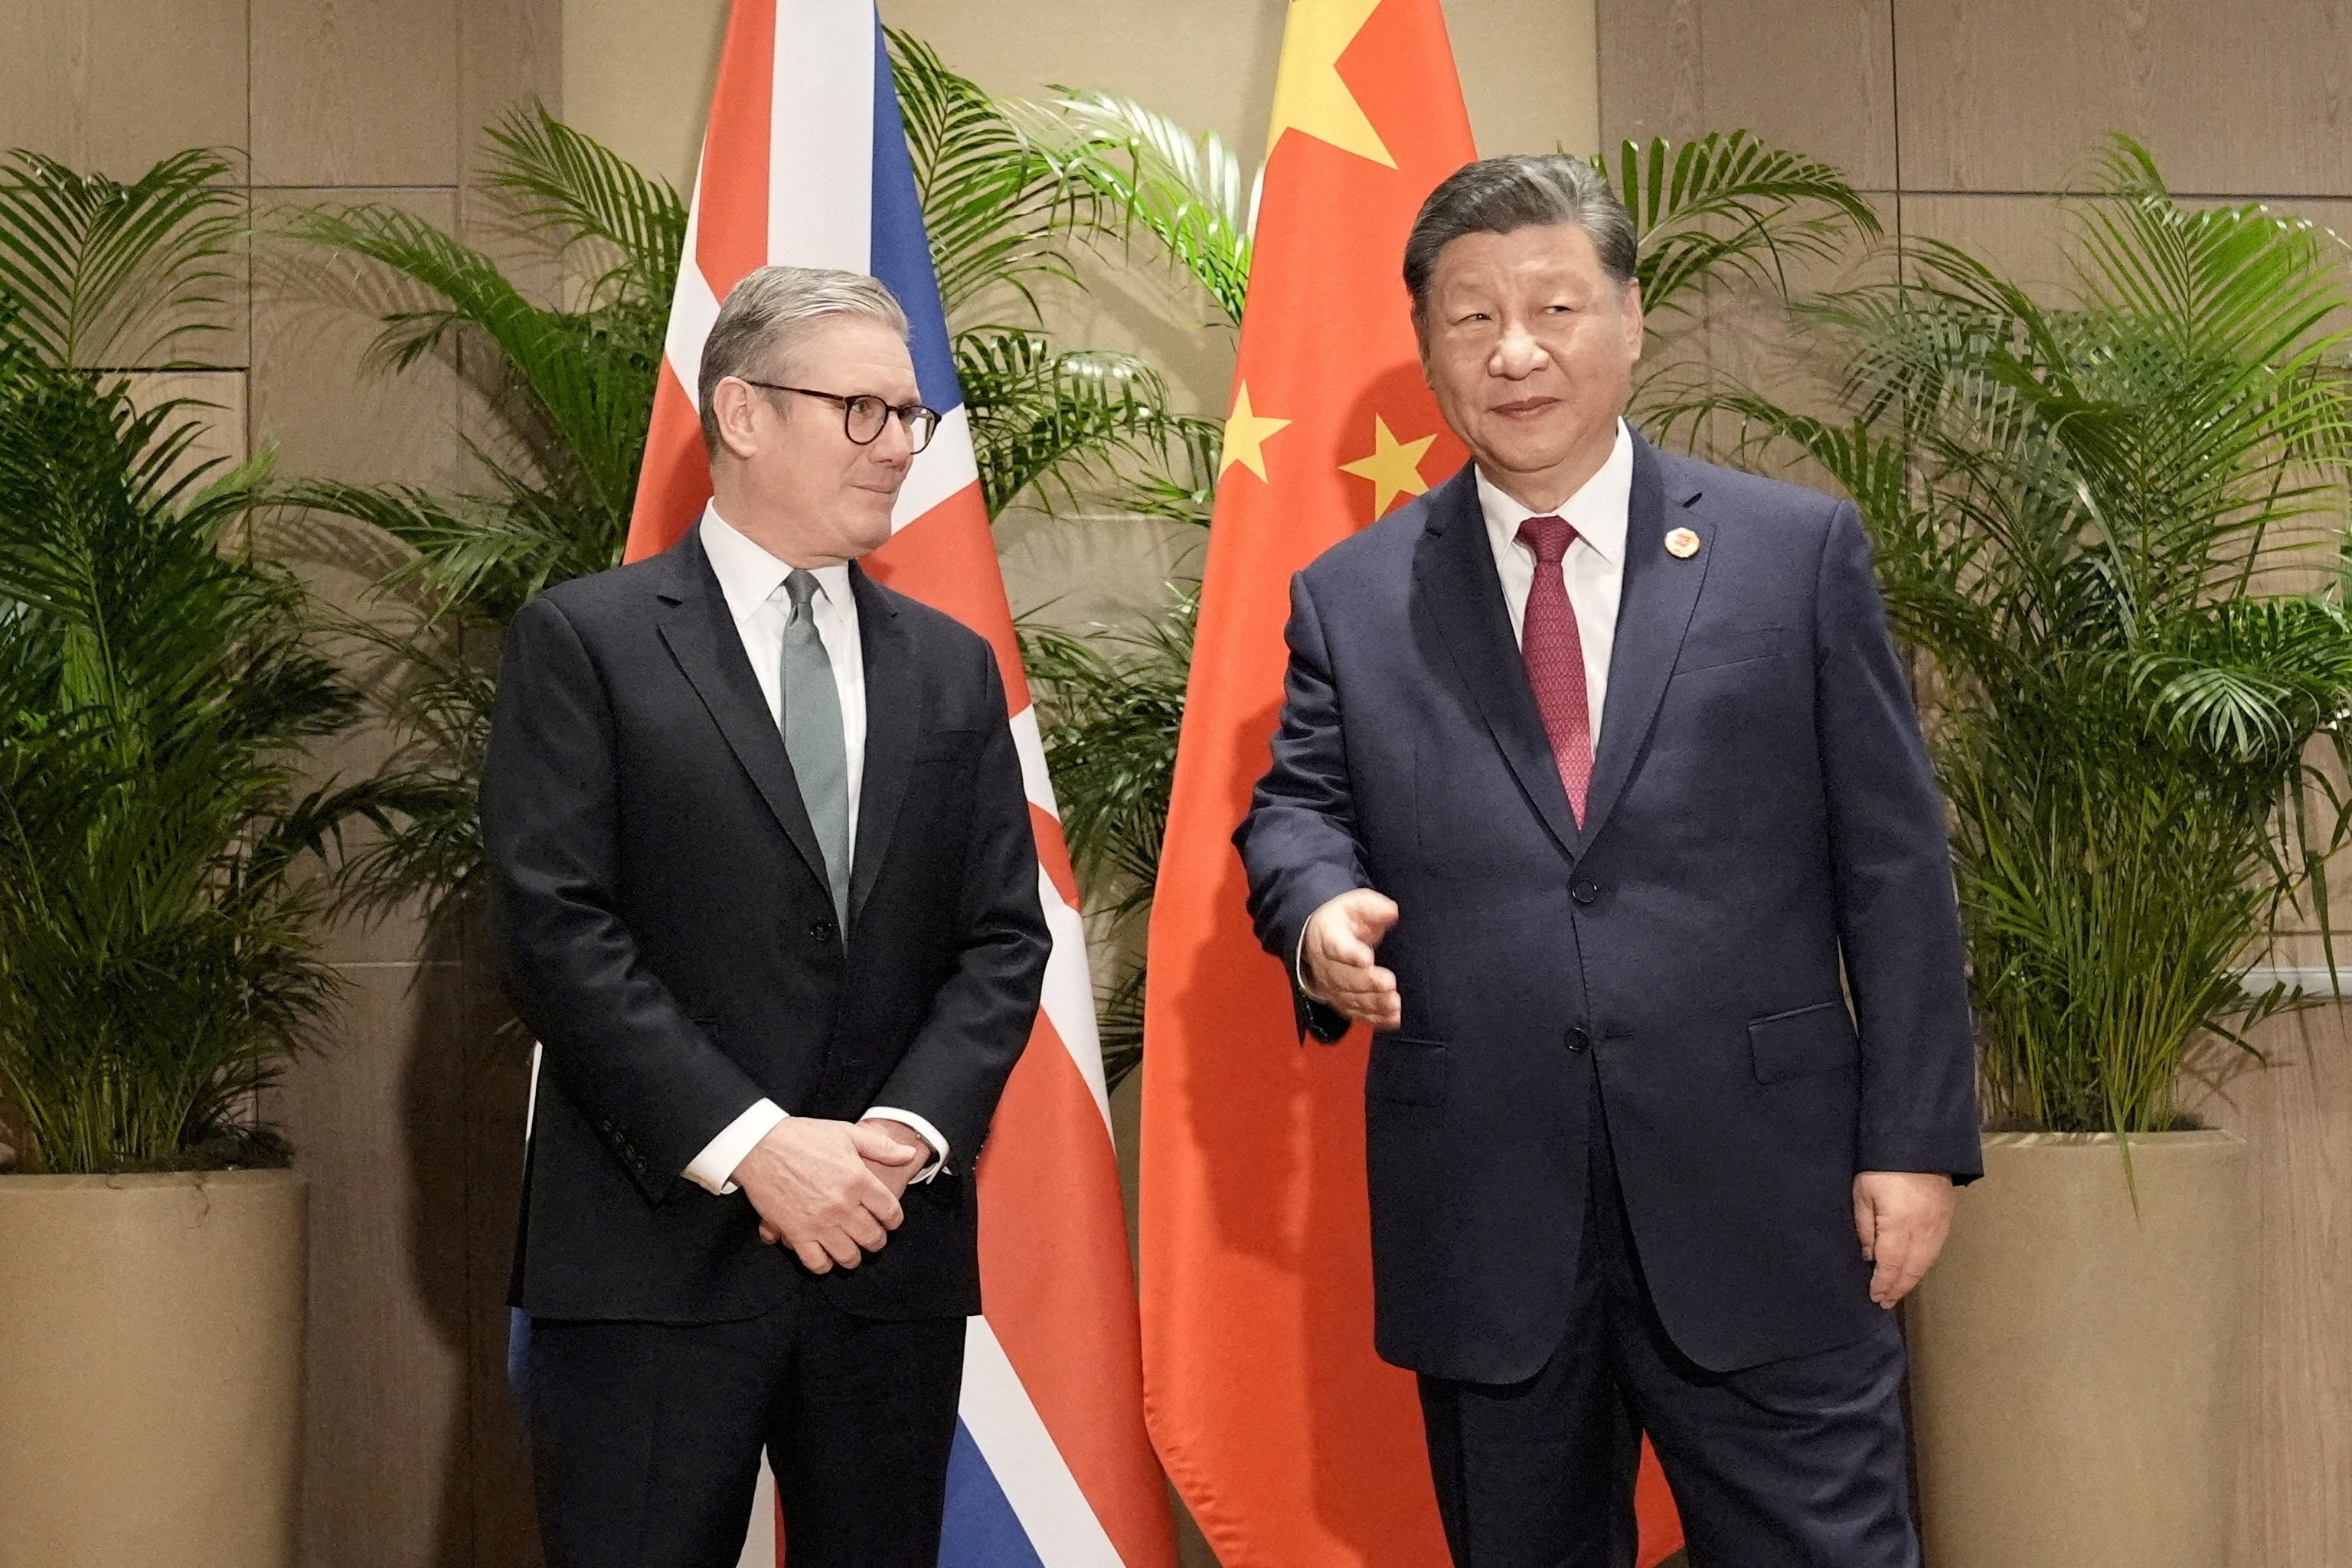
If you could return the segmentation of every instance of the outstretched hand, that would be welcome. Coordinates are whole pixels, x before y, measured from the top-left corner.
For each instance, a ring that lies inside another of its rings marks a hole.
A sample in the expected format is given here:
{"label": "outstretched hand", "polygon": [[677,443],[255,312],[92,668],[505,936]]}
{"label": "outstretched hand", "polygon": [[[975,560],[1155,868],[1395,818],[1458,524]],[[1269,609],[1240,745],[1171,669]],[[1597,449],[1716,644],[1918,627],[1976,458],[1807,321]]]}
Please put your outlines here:
{"label": "outstretched hand", "polygon": [[904,1218],[898,1198],[907,1178],[887,1183],[877,1171],[905,1169],[909,1178],[925,1157],[876,1125],[788,1116],[768,1133],[737,1168],[732,1177],[759,1212],[762,1241],[785,1243],[814,1274],[857,1267],[866,1253],[879,1250]]}
{"label": "outstretched hand", "polygon": [[1402,1025],[1402,1002],[1394,973],[1377,963],[1375,947],[1399,920],[1396,902],[1373,889],[1359,889],[1334,898],[1317,909],[1306,923],[1301,960],[1310,996],[1338,1010],[1347,1017],[1381,1030],[1394,1030]]}

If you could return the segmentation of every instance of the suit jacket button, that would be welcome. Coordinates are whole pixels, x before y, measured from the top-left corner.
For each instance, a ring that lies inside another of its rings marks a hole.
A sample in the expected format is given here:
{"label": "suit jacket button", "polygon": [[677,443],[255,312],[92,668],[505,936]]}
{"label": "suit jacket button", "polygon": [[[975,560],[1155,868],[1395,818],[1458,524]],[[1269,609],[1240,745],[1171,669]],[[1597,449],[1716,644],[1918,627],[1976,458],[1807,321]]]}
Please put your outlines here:
{"label": "suit jacket button", "polygon": [[832,942],[838,935],[836,924],[831,920],[821,919],[810,924],[809,932],[811,938],[820,942]]}
{"label": "suit jacket button", "polygon": [[1579,878],[1571,883],[1570,890],[1571,899],[1580,906],[1589,906],[1594,903],[1600,896],[1600,886],[1590,879]]}
{"label": "suit jacket button", "polygon": [[1566,1041],[1567,1048],[1573,1053],[1582,1053],[1589,1049],[1591,1042],[1590,1033],[1582,1026],[1572,1026],[1567,1031]]}

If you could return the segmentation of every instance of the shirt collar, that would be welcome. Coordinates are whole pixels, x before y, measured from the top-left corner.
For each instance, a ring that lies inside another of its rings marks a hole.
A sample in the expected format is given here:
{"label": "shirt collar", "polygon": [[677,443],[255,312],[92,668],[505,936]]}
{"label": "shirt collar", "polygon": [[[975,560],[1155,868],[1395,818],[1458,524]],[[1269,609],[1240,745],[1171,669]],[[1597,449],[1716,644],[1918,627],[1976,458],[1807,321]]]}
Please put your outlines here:
{"label": "shirt collar", "polygon": [[[775,595],[793,568],[723,520],[714,502],[707,506],[700,526],[700,539],[731,613],[739,622]],[[840,608],[848,605],[851,591],[848,564],[839,563],[811,569],[828,602]]]}
{"label": "shirt collar", "polygon": [[1533,515],[1559,515],[1570,523],[1578,537],[1612,565],[1622,561],[1628,522],[1633,467],[1633,442],[1629,426],[1620,418],[1612,449],[1598,471],[1552,512],[1539,512],[1509,497],[1474,465],[1475,489],[1489,532],[1498,549],[1513,544],[1521,523]]}

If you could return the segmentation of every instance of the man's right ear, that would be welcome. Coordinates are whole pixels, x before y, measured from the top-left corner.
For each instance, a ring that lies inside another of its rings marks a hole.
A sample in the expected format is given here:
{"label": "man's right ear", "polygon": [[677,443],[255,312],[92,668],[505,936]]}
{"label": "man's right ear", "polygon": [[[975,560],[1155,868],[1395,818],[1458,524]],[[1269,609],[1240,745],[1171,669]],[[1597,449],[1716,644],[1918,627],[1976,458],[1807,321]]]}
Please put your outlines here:
{"label": "man's right ear", "polygon": [[753,387],[732,376],[722,378],[712,390],[712,402],[714,419],[721,445],[738,460],[747,460],[756,454],[759,444]]}

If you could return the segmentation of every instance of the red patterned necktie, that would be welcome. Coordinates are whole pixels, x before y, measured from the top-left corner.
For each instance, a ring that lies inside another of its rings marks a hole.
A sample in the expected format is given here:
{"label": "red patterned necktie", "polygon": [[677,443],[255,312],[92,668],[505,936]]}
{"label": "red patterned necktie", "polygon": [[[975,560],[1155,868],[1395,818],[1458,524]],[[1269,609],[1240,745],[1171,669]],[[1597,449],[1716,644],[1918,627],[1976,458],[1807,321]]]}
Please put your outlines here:
{"label": "red patterned necktie", "polygon": [[1573,526],[1559,516],[1533,516],[1522,521],[1517,536],[1534,551],[1538,565],[1525,607],[1521,643],[1524,662],[1566,794],[1580,824],[1582,819],[1592,763],[1588,687],[1578,624],[1565,588],[1562,561],[1576,535]]}

